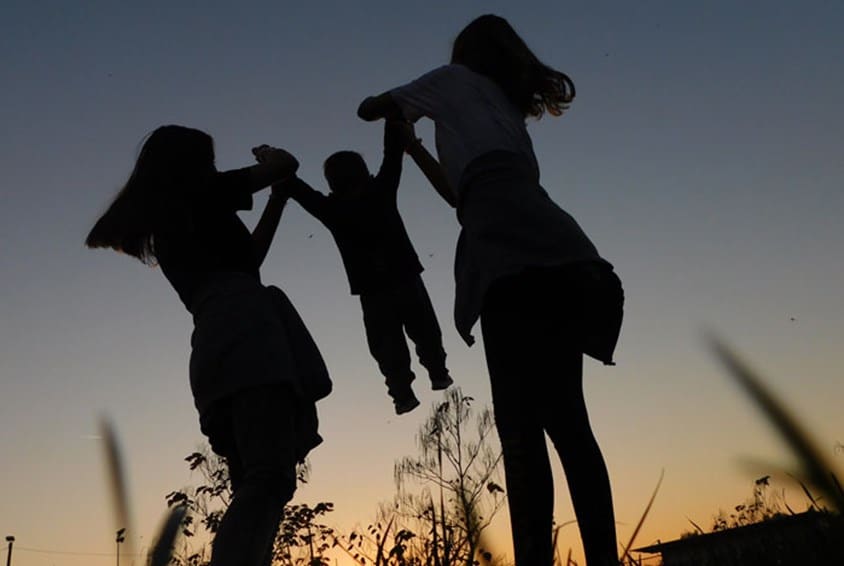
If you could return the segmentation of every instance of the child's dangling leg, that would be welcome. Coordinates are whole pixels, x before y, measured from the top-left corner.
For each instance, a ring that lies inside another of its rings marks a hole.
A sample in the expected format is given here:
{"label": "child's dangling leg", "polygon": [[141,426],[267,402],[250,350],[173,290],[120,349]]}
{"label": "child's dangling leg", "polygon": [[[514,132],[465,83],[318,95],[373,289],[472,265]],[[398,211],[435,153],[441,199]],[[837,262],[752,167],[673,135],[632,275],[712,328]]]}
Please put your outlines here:
{"label": "child's dangling leg", "polygon": [[410,411],[418,406],[419,402],[414,393],[411,384],[416,377],[410,368],[411,360],[404,333],[399,306],[395,293],[387,292],[361,294],[360,297],[367,340],[370,352],[377,363],[380,371],[385,378],[388,392],[394,403],[396,414],[402,414]]}
{"label": "child's dangling leg", "polygon": [[415,377],[412,371],[410,374],[399,377],[393,377],[387,376],[385,380],[388,389],[388,393],[393,400],[396,414],[399,415],[406,413],[417,407],[420,403],[413,391],[411,384]]}
{"label": "child's dangling leg", "polygon": [[420,275],[417,276],[399,288],[399,297],[404,325],[404,329],[408,336],[416,344],[416,352],[421,364],[429,372],[432,390],[444,390],[454,383],[445,364],[446,355],[442,342],[442,335],[432,303]]}

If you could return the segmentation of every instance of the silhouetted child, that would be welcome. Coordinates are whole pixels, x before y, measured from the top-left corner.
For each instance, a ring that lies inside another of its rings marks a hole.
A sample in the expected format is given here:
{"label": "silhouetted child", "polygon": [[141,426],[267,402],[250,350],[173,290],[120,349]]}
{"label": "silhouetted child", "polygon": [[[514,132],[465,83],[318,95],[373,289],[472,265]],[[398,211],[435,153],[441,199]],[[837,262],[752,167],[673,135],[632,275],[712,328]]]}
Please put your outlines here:
{"label": "silhouetted child", "polygon": [[371,175],[361,155],[350,150],[333,153],[324,163],[324,172],[330,191],[328,196],[316,191],[296,176],[281,185],[302,207],[319,220],[331,231],[344,264],[352,295],[359,295],[369,349],[384,377],[397,414],[408,412],[420,404],[410,385],[414,379],[405,333],[415,344],[420,363],[427,369],[433,390],[444,390],[453,383],[446,366],[440,328],[434,310],[420,274],[423,268],[412,245],[397,208],[397,195],[404,151],[410,131],[408,124],[387,121],[384,132],[384,156],[378,174]]}

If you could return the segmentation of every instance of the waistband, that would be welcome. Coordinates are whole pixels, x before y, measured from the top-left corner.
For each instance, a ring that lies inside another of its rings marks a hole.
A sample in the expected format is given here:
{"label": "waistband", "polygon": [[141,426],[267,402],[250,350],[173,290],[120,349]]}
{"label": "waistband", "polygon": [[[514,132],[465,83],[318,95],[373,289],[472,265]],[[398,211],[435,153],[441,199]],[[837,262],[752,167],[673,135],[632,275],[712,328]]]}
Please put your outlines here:
{"label": "waistband", "polygon": [[254,293],[263,291],[266,287],[250,275],[238,272],[220,272],[214,274],[196,290],[188,310],[195,318],[206,304],[212,299],[246,293]]}
{"label": "waistband", "polygon": [[539,180],[539,172],[530,160],[524,155],[514,152],[503,150],[495,150],[481,155],[472,160],[465,168],[459,183],[460,192],[472,185],[495,181],[507,180],[516,178],[538,184]]}

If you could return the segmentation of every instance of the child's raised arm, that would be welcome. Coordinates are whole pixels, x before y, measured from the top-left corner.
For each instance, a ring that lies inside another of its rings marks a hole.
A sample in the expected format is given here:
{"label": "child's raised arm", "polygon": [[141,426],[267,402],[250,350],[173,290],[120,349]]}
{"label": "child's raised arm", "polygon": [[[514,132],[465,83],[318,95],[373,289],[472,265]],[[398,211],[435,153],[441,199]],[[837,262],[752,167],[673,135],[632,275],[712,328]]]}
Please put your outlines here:
{"label": "child's raised arm", "polygon": [[383,156],[382,163],[376,176],[382,188],[394,192],[398,190],[402,169],[402,162],[407,145],[414,137],[411,125],[402,120],[387,119],[384,123],[383,150]]}
{"label": "child's raised arm", "polygon": [[295,175],[272,187],[274,191],[282,191],[293,199],[312,216],[324,223],[330,222],[333,216],[331,205],[327,196],[311,187],[307,182]]}

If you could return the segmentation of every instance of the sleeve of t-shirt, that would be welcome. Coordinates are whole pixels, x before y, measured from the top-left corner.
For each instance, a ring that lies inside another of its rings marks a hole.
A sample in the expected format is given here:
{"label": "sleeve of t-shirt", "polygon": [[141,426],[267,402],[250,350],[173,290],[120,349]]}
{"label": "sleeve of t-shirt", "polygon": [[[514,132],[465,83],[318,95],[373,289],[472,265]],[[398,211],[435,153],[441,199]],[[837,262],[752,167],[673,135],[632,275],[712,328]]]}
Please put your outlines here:
{"label": "sleeve of t-shirt", "polygon": [[252,193],[251,189],[249,167],[216,173],[206,199],[212,199],[214,205],[234,210],[251,210],[253,205]]}
{"label": "sleeve of t-shirt", "polygon": [[391,96],[400,108],[405,118],[413,123],[421,117],[425,116],[435,120],[442,111],[447,96],[454,88],[457,70],[457,65],[445,65],[431,71],[411,82],[393,89],[389,91]]}

